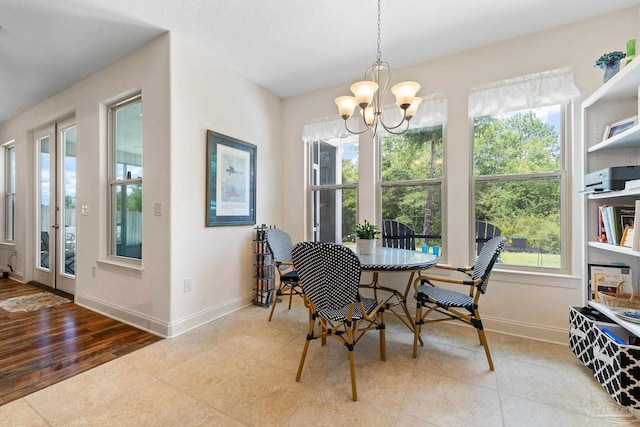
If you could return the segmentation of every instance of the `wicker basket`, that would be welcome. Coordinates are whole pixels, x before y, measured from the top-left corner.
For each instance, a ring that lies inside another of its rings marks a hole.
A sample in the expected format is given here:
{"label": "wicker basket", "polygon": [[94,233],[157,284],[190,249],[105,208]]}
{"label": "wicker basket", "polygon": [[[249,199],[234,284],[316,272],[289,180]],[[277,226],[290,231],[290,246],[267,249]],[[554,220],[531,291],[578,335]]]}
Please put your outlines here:
{"label": "wicker basket", "polygon": [[598,294],[598,300],[605,306],[609,308],[620,307],[626,308],[630,308],[640,310],[640,296],[633,295],[633,292],[629,294],[624,293],[611,294],[600,292]]}

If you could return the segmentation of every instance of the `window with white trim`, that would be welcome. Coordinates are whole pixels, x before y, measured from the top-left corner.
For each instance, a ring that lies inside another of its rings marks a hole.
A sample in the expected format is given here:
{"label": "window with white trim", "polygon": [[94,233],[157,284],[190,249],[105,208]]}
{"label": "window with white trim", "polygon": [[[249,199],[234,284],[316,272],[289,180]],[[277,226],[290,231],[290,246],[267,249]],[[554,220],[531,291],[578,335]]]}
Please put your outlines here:
{"label": "window with white trim", "polygon": [[394,220],[409,226],[416,235],[416,249],[421,251],[424,244],[424,250],[433,251],[433,246],[442,246],[442,190],[443,168],[443,125],[438,125],[413,130],[401,135],[384,135],[381,139],[380,161],[381,175],[380,183],[382,219]]}
{"label": "window with white trim", "polygon": [[142,204],[143,172],[142,161],[143,157],[142,120],[142,103],[141,94],[137,96],[124,100],[109,107],[109,145],[110,149],[109,164],[109,213],[110,227],[109,254],[113,256],[140,260],[142,256]]}
{"label": "window with white trim", "polygon": [[345,138],[332,138],[310,142],[311,152],[310,170],[313,225],[313,241],[345,243],[355,242],[354,228],[357,222],[358,159],[358,136],[353,135]]}
{"label": "window with white trim", "polygon": [[[394,220],[409,226],[416,237],[416,250],[434,251],[434,246],[442,247],[444,240],[442,234],[444,220],[443,203],[444,149],[444,127],[448,113],[448,100],[444,94],[436,93],[424,97],[415,117],[411,121],[411,129],[404,134],[398,135],[386,133],[378,137],[381,142],[379,167],[381,203],[381,216],[383,220]],[[444,253],[441,247],[440,254]]]}
{"label": "window with white trim", "polygon": [[[502,264],[523,268],[566,269],[568,236],[566,227],[568,204],[566,140],[569,101],[578,94],[570,69],[560,69],[489,84],[470,93],[469,107],[473,128],[473,172],[476,228],[481,230],[488,224],[498,229],[498,233],[507,238],[506,248],[501,257]],[[480,233],[476,237],[476,249],[487,237]]]}
{"label": "window with white trim", "polygon": [[8,242],[13,242],[15,239],[15,176],[15,146],[12,142],[4,146],[5,154],[5,238],[4,240]]}

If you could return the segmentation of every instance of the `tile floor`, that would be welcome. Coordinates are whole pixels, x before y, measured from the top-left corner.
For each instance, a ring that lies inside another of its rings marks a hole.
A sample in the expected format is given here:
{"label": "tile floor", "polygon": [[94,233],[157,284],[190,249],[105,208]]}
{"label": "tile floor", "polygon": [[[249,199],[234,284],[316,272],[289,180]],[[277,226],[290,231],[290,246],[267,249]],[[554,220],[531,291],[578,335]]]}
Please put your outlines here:
{"label": "tile floor", "polygon": [[0,406],[0,426],[340,426],[363,425],[388,426],[581,426],[640,425],[627,412],[618,410],[613,401],[573,355],[568,347],[494,333],[488,334],[496,371],[489,372],[484,353],[473,330],[448,323],[430,325],[424,334],[425,343],[416,360],[411,357],[412,333],[391,315],[387,316],[387,362],[379,361],[377,333],[368,333],[355,348],[359,401],[352,402],[346,349],[333,339],[323,348],[318,341],[312,342],[300,383],[294,381],[306,331],[306,310],[299,299],[290,312],[285,305],[278,306],[272,322],[267,321],[268,309],[251,306],[177,337],[159,342],[16,401]]}

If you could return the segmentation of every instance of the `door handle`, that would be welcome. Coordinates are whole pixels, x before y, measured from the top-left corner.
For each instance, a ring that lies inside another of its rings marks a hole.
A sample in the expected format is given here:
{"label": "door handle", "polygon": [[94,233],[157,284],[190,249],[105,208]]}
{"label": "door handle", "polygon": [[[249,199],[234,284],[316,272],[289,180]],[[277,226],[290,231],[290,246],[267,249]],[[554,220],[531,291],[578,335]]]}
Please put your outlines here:
{"label": "door handle", "polygon": [[51,228],[55,229],[59,229],[59,225],[55,225],[51,226]]}

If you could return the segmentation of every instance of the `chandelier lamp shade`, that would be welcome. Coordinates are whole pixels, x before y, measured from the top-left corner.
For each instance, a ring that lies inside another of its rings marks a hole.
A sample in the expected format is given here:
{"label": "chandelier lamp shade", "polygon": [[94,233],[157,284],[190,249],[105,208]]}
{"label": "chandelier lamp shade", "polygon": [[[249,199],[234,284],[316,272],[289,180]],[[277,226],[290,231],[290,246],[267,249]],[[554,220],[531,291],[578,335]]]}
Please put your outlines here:
{"label": "chandelier lamp shade", "polygon": [[[390,68],[387,62],[381,61],[380,0],[378,0],[378,17],[377,26],[378,30],[377,47],[377,59],[365,72],[364,80],[352,84],[350,88],[354,96],[341,96],[335,99],[339,114],[344,121],[346,130],[353,134],[361,134],[369,129],[374,137],[380,125],[388,132],[394,134],[402,134],[408,130],[411,118],[415,116],[422,98],[416,96],[421,86],[417,82],[407,81],[395,84],[390,90],[395,97],[395,102],[402,112],[401,120],[393,124],[385,123],[383,119],[383,110],[382,103],[390,81]],[[354,113],[358,107],[365,126],[359,130],[351,129],[347,121]]]}

